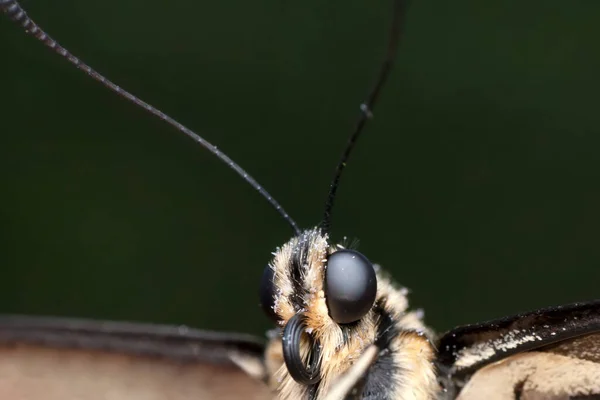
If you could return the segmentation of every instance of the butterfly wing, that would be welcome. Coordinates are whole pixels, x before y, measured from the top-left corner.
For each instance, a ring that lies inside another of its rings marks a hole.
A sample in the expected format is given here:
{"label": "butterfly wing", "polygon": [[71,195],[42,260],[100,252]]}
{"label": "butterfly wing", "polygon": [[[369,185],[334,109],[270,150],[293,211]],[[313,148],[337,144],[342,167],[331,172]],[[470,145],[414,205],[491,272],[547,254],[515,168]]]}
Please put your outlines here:
{"label": "butterfly wing", "polygon": [[491,400],[536,399],[558,400],[579,399],[583,400],[600,399],[600,302],[596,301],[539,310],[481,324],[457,328],[443,336],[438,344],[438,365],[448,398],[463,400],[482,399]]}
{"label": "butterfly wing", "polygon": [[487,366],[476,372],[458,395],[457,400],[512,400],[516,399],[527,400],[575,400],[585,400],[600,399],[600,364],[570,356],[566,356],[543,352],[534,351],[511,356],[501,362]]}
{"label": "butterfly wing", "polygon": [[260,399],[272,399],[272,394],[264,383],[263,343],[249,336],[202,331],[187,328],[145,324],[15,316],[0,316],[0,398],[16,400],[73,400],[78,399],[143,400]]}

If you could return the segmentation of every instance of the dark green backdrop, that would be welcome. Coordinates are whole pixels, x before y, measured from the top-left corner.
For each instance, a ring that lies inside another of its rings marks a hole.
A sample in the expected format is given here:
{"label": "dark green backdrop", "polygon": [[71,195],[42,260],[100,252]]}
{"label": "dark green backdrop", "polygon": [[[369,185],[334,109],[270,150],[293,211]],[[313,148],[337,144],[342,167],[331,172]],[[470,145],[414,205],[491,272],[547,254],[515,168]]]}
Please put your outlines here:
{"label": "dark green backdrop", "polygon": [[[361,250],[412,291],[412,304],[425,309],[427,319],[437,330],[538,307],[600,297],[600,112],[600,23],[600,3],[593,1],[481,1],[413,0],[396,66],[378,109],[346,171],[334,215],[334,237],[359,237]],[[207,152],[177,132],[99,86],[4,19],[0,20],[0,268],[0,312],[150,321],[261,334],[269,325],[257,305],[257,283],[272,251],[290,237],[291,231],[257,194]],[[27,0],[30,15],[73,52],[117,82],[204,135],[254,175],[305,228],[318,223],[330,177],[381,58],[391,10],[390,0],[271,0],[197,1],[107,0],[99,2]]]}

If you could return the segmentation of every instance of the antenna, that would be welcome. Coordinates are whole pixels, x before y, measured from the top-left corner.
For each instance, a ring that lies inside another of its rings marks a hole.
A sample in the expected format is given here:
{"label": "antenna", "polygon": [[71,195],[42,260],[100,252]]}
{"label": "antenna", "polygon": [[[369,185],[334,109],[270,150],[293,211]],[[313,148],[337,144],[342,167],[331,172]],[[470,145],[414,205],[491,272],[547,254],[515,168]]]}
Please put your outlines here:
{"label": "antenna", "polygon": [[342,173],[346,166],[351,153],[368,119],[373,117],[372,111],[383,87],[391,71],[402,29],[402,22],[405,16],[406,0],[394,0],[393,15],[386,54],[382,64],[375,84],[367,98],[360,106],[360,114],[354,130],[348,141],[335,171],[334,177],[330,185],[329,191],[325,205],[324,216],[320,226],[323,233],[329,233],[331,228],[331,215],[334,202]]}
{"label": "antenna", "polygon": [[112,82],[83,62],[72,54],[53,39],[30,18],[17,0],[0,0],[0,10],[12,20],[21,26],[28,34],[33,36],[44,44],[107,88],[161,119],[189,137],[212,153],[232,169],[265,198],[292,228],[296,236],[301,233],[297,225],[277,201],[250,175],[229,157],[215,146],[177,121],[153,106],[145,102]]}

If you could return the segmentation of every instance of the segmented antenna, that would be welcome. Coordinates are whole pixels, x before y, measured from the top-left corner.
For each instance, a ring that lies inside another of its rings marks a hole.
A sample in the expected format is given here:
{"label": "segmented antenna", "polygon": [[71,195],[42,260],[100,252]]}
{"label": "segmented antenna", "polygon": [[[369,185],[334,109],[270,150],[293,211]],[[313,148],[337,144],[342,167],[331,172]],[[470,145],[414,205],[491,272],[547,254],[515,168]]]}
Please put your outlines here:
{"label": "segmented antenna", "polygon": [[402,21],[405,14],[406,4],[406,0],[394,0],[393,13],[393,17],[390,30],[386,55],[382,64],[375,84],[367,98],[360,106],[360,114],[354,130],[347,143],[341,158],[337,165],[333,179],[331,183],[325,206],[324,218],[320,225],[321,229],[323,233],[329,233],[331,228],[331,215],[334,202],[342,173],[346,166],[351,153],[368,119],[373,117],[372,111],[383,87],[390,73],[395,57],[402,28]]}
{"label": "segmented antenna", "polygon": [[25,29],[26,33],[30,34],[93,78],[107,88],[137,105],[171,125],[198,143],[216,156],[239,175],[249,184],[261,194],[289,224],[298,236],[301,232],[297,225],[277,201],[251,176],[229,157],[215,146],[174,119],[115,84],[96,71],[76,57],[54,40],[35,23],[16,0],[0,0],[0,10],[15,22]]}

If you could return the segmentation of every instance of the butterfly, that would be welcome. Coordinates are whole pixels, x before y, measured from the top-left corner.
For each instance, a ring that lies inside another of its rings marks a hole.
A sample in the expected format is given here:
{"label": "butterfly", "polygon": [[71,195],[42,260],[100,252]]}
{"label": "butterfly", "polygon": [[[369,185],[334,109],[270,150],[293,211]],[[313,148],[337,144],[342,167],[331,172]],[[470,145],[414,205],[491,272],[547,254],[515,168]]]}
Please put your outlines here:
{"label": "butterfly", "polygon": [[388,51],[373,92],[361,106],[361,115],[332,182],[323,220],[317,227],[302,231],[280,205],[257,182],[217,148],[167,116],[102,77],[55,42],[30,19],[16,0],[0,0],[3,12],[72,63],[113,90],[171,124],[201,144],[235,170],[267,199],[292,228],[295,236],[276,251],[263,276],[260,290],[262,306],[275,325],[267,343],[244,335],[199,331],[184,327],[17,316],[7,316],[0,318],[0,338],[3,344],[1,394],[8,398],[130,398],[216,398],[409,399],[456,398],[460,399],[499,398],[590,399],[600,395],[598,357],[599,303],[594,301],[544,309],[474,325],[459,327],[438,336],[424,323],[422,313],[408,309],[406,290],[397,287],[384,271],[350,245],[330,241],[332,208],[340,177],[364,124],[372,117],[375,102],[390,70],[405,10],[403,2],[395,1]]}

